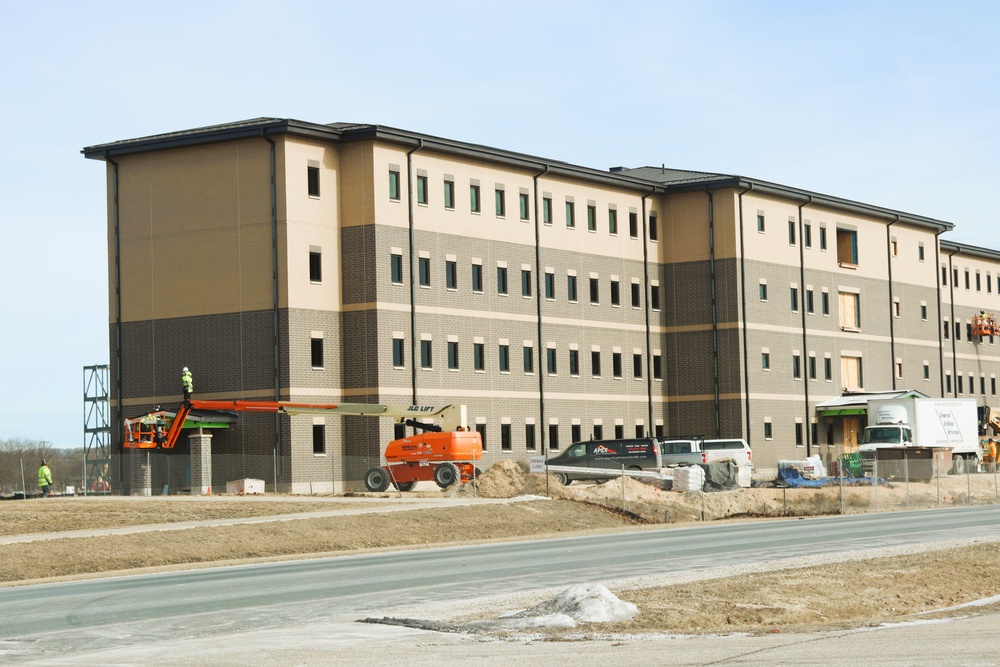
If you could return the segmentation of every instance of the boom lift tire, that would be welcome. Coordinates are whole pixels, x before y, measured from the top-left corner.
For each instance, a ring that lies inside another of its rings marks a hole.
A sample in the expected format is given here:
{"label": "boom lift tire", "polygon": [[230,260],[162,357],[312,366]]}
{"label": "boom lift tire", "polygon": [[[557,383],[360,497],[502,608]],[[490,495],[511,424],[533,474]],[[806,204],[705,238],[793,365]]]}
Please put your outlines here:
{"label": "boom lift tire", "polygon": [[409,482],[400,482],[396,481],[398,482],[393,482],[393,486],[400,492],[407,492],[412,490],[415,484],[413,481]]}
{"label": "boom lift tire", "polygon": [[365,485],[368,490],[374,492],[381,492],[387,490],[390,483],[390,479],[387,471],[380,467],[369,469],[366,473],[364,479]]}
{"label": "boom lift tire", "polygon": [[446,488],[456,483],[461,477],[459,470],[453,463],[445,462],[438,465],[434,471],[434,481],[441,489]]}

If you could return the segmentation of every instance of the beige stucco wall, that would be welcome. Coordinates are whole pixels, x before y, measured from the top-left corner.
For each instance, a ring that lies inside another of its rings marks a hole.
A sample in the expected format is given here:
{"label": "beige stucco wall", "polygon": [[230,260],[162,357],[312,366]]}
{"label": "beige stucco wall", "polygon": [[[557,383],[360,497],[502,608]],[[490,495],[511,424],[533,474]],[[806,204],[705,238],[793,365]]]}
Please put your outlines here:
{"label": "beige stucco wall", "polygon": [[[123,321],[130,321],[265,309],[273,304],[270,274],[258,269],[271,264],[271,236],[268,144],[261,140],[246,140],[193,148],[120,157],[119,162],[119,213],[122,285],[121,296]],[[109,282],[110,314],[115,318],[113,273]],[[109,252],[114,254],[114,229],[109,229]],[[113,226],[114,207],[109,205],[109,226]]]}

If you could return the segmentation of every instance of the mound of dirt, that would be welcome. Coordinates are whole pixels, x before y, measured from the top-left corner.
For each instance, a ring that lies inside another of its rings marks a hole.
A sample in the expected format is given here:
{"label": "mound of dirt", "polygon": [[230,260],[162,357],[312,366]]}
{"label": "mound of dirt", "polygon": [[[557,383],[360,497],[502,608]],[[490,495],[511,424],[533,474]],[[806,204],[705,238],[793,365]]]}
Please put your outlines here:
{"label": "mound of dirt", "polygon": [[564,487],[551,475],[530,473],[527,462],[507,459],[497,462],[479,477],[475,486],[470,483],[457,485],[444,491],[445,495],[501,498],[534,495],[594,504],[633,515],[649,523],[677,523],[747,517],[805,516],[975,504],[993,504],[1000,500],[996,475],[945,476],[927,483],[893,483],[887,485],[784,489],[776,488],[752,488],[707,493],[662,491],[655,485],[629,477],[614,479],[602,484],[579,482]]}

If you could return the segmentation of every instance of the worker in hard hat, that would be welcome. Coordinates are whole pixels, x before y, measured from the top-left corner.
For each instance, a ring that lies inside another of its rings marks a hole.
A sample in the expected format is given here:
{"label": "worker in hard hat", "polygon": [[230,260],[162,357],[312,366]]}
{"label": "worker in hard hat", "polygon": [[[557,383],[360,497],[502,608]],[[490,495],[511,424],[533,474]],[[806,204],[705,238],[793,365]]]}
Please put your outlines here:
{"label": "worker in hard hat", "polygon": [[188,367],[184,367],[182,370],[182,387],[185,400],[189,400],[193,392],[193,377]]}
{"label": "worker in hard hat", "polygon": [[45,497],[52,495],[52,485],[53,483],[51,471],[47,464],[46,460],[43,458],[41,462],[41,466],[38,470],[38,486],[42,492],[42,496]]}

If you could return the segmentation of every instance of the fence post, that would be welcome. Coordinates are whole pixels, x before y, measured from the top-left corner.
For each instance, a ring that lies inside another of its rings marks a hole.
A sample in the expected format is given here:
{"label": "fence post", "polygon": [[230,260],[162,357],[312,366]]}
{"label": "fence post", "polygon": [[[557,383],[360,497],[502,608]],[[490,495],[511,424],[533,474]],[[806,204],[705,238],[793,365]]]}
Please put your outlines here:
{"label": "fence post", "polygon": [[965,468],[967,476],[967,501],[969,506],[973,505],[972,504],[971,485],[971,474],[969,460],[968,458],[965,458],[966,464]]}
{"label": "fence post", "polygon": [[626,511],[626,501],[625,478],[626,478],[625,471],[625,465],[622,463],[621,478],[622,502],[622,512],[625,513]]}
{"label": "fence post", "polygon": [[840,513],[842,516],[845,512],[844,485],[844,459],[841,458],[838,468],[839,482],[840,504]]}
{"label": "fence post", "polygon": [[907,451],[904,447],[903,454],[904,463],[905,489],[905,498],[904,503],[906,508],[909,509],[909,498],[910,494],[909,487],[909,480],[908,460]]}

